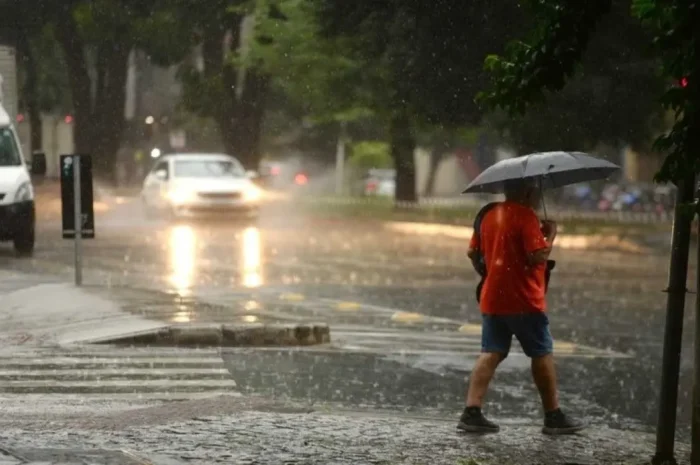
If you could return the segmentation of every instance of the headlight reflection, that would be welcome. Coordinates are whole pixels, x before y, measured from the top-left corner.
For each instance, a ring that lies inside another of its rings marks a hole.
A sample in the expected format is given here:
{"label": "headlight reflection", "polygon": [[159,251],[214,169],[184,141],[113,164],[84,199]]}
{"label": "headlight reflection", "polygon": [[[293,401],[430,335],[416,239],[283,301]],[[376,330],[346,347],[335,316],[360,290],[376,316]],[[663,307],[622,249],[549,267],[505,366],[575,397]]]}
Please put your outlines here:
{"label": "headlight reflection", "polygon": [[180,296],[185,296],[190,294],[194,272],[196,253],[196,239],[195,234],[191,227],[187,226],[176,226],[170,232],[169,247],[171,267],[172,273],[169,280],[172,285]]}
{"label": "headlight reflection", "polygon": [[263,282],[261,264],[262,260],[261,237],[259,229],[255,227],[249,227],[243,232],[242,243],[242,286],[249,288],[253,288],[260,287]]}

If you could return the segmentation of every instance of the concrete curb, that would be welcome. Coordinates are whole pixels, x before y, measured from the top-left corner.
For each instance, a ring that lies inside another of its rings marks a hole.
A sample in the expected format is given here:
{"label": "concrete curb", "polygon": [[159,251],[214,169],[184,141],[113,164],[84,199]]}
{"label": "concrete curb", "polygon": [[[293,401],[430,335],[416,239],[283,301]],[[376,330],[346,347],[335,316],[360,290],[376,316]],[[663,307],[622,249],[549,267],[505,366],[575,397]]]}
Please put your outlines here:
{"label": "concrete curb", "polygon": [[277,324],[183,324],[162,327],[149,331],[84,341],[84,343],[99,344],[136,345],[188,347],[196,346],[201,347],[253,347],[286,346],[307,346],[330,343],[330,330],[328,324],[310,324],[289,325]]}

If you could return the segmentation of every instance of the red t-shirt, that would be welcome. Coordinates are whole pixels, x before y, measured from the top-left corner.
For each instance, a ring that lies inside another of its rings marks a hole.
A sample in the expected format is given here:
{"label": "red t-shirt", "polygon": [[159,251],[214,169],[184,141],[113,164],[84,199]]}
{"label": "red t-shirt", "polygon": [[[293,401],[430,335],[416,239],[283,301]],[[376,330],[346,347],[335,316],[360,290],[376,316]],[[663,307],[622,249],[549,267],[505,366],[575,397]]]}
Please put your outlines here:
{"label": "red t-shirt", "polygon": [[472,250],[480,249],[486,265],[487,275],[482,289],[480,305],[483,314],[511,314],[527,312],[542,312],[546,311],[545,290],[545,262],[531,267],[528,263],[527,256],[534,251],[549,247],[541,230],[540,222],[533,209],[514,202],[506,201],[489,210],[482,220],[480,230],[480,242],[474,234],[469,245]]}

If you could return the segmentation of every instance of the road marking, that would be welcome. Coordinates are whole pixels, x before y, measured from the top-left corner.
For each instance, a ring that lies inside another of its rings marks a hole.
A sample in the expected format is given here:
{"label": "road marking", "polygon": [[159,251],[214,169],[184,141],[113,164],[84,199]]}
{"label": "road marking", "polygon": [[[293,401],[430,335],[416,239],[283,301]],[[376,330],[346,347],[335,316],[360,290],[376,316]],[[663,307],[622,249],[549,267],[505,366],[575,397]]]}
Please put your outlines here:
{"label": "road marking", "polygon": [[482,326],[478,324],[464,324],[458,328],[458,332],[470,335],[481,335],[481,332]]}
{"label": "road marking", "polygon": [[362,305],[356,302],[346,301],[348,302],[340,302],[336,305],[336,309],[343,311],[353,311],[358,310],[361,306]]}
{"label": "road marking", "polygon": [[396,322],[409,323],[422,322],[426,320],[426,315],[414,312],[397,311],[391,316],[391,320]]}
{"label": "road marking", "polygon": [[281,300],[297,302],[305,300],[305,296],[303,294],[291,293],[280,294],[279,299]]}

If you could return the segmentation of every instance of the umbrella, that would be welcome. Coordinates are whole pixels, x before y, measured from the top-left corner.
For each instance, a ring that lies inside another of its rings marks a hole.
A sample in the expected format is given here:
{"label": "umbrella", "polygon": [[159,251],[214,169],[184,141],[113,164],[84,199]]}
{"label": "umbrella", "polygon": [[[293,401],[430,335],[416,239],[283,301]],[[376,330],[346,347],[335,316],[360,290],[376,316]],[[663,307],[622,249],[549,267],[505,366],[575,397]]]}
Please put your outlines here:
{"label": "umbrella", "polygon": [[463,193],[503,193],[505,181],[521,179],[532,179],[537,180],[542,188],[556,188],[578,183],[604,179],[621,168],[616,165],[605,160],[594,157],[581,152],[569,152],[560,151],[536,153],[500,161],[485,170],[471,182]]}
{"label": "umbrella", "polygon": [[486,169],[470,183],[463,193],[503,193],[505,182],[520,179],[536,180],[541,189],[550,188],[556,188],[578,183],[604,179],[621,168],[617,165],[581,152],[570,152],[559,151],[537,153],[503,160]]}

